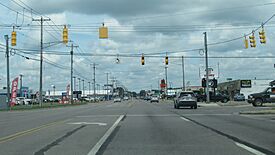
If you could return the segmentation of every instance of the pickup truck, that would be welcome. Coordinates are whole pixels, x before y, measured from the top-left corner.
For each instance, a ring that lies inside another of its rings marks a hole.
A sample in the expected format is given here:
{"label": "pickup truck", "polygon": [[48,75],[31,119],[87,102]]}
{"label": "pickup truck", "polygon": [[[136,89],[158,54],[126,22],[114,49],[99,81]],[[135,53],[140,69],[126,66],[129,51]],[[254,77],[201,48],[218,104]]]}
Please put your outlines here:
{"label": "pickup truck", "polygon": [[[210,93],[210,102],[220,102],[225,103],[229,101],[230,100],[229,96],[222,94],[218,93],[215,95],[212,93]],[[196,97],[199,103],[200,102],[206,102],[206,95],[201,95],[197,94]]]}
{"label": "pickup truck", "polygon": [[264,102],[265,103],[275,103],[275,87],[273,88],[270,87],[266,88],[263,92],[251,94],[249,95],[248,96],[247,102],[249,103],[253,103],[251,104],[256,107],[257,106],[262,106]]}

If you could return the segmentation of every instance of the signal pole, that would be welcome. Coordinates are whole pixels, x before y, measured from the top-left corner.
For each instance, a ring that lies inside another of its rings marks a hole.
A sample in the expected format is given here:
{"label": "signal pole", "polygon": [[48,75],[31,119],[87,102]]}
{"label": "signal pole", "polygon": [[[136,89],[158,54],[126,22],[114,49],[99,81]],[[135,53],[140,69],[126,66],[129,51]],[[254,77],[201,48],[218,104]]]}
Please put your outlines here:
{"label": "signal pole", "polygon": [[83,97],[85,94],[85,90],[84,79],[82,79],[83,85]]}
{"label": "signal pole", "polygon": [[208,56],[207,41],[207,32],[204,32],[204,36],[205,50],[205,56],[206,70],[206,98],[208,100],[206,100],[208,104],[210,102],[209,89],[209,76],[208,61]]}
{"label": "signal pole", "polygon": [[9,65],[9,39],[8,35],[3,36],[5,37],[6,43],[6,52],[7,62],[6,60],[7,64],[7,107],[11,106],[10,105],[10,80]]}
{"label": "signal pole", "polygon": [[34,19],[31,21],[39,21],[41,24],[41,35],[40,50],[40,79],[39,94],[39,103],[41,107],[43,103],[43,101],[42,96],[43,96],[42,92],[43,80],[42,75],[43,77],[43,67],[42,69],[43,65],[43,22],[46,21],[50,21],[50,19],[43,19],[42,15],[41,18],[42,19]]}
{"label": "signal pole", "polygon": [[90,94],[90,82],[88,82],[88,87],[89,91],[88,94],[89,94],[88,97]]}

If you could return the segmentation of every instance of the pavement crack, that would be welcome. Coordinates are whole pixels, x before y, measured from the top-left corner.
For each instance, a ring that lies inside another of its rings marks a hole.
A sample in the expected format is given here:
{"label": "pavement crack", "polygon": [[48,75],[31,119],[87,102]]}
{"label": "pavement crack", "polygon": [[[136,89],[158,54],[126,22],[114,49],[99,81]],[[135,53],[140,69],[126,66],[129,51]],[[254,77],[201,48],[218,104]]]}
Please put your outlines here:
{"label": "pavement crack", "polygon": [[38,151],[33,154],[36,155],[44,155],[44,153],[51,149],[53,147],[57,145],[58,145],[67,138],[72,135],[79,130],[87,126],[85,125],[83,125],[73,130],[68,132],[63,136],[57,139],[53,142],[44,147]]}

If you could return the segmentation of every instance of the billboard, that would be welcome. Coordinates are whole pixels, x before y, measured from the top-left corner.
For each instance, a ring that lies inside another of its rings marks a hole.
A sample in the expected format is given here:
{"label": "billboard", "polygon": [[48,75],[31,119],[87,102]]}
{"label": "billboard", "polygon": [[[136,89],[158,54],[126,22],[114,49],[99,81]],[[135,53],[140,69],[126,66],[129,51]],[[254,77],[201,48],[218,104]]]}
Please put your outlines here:
{"label": "billboard", "polygon": [[251,88],[252,87],[251,80],[241,80],[240,83],[240,87],[243,88]]}

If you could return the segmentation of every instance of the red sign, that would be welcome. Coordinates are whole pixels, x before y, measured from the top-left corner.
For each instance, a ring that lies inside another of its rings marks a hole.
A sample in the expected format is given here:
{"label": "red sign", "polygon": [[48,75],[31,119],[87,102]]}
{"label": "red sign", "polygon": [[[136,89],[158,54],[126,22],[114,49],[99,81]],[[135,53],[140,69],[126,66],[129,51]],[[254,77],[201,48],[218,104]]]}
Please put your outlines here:
{"label": "red sign", "polygon": [[70,84],[68,84],[66,89],[67,93],[66,98],[69,99],[69,94],[70,88]]}
{"label": "red sign", "polygon": [[12,90],[10,106],[14,106],[16,103],[17,92],[18,82],[18,77],[16,78],[12,81]]}

